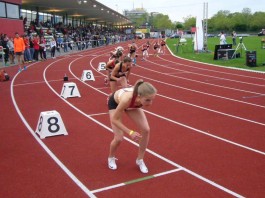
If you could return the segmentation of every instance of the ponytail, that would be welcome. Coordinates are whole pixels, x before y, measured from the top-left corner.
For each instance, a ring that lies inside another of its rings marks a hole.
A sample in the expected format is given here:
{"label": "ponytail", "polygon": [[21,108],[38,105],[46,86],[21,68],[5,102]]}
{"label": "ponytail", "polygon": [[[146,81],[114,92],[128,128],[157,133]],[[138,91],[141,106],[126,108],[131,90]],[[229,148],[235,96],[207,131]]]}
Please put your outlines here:
{"label": "ponytail", "polygon": [[151,84],[149,82],[145,82],[141,79],[137,81],[134,86],[133,95],[135,97],[139,95],[140,96],[144,96],[153,94],[157,93],[157,91],[155,87]]}

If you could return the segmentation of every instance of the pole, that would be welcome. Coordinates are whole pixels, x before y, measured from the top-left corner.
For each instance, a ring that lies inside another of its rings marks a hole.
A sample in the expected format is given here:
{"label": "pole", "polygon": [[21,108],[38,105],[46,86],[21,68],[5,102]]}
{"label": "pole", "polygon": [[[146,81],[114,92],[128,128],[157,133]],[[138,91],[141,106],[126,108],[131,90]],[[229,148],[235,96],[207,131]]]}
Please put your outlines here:
{"label": "pole", "polygon": [[207,42],[208,36],[207,38],[208,32],[208,3],[204,3],[203,6],[203,45],[204,51],[208,51],[208,46]]}

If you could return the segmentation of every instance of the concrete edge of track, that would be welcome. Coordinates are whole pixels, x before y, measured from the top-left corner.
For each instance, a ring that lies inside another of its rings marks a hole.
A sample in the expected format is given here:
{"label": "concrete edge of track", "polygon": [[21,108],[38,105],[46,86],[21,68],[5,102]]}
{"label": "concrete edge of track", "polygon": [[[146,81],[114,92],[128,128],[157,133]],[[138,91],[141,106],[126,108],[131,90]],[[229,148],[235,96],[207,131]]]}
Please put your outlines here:
{"label": "concrete edge of track", "polygon": [[183,60],[190,61],[196,63],[206,64],[206,65],[218,67],[229,69],[238,70],[250,72],[256,73],[265,74],[265,72],[261,71],[257,71],[251,70],[240,68],[229,67],[218,65],[213,64],[209,63],[202,62],[188,59],[175,55],[167,45],[167,47],[172,56],[176,57]]}

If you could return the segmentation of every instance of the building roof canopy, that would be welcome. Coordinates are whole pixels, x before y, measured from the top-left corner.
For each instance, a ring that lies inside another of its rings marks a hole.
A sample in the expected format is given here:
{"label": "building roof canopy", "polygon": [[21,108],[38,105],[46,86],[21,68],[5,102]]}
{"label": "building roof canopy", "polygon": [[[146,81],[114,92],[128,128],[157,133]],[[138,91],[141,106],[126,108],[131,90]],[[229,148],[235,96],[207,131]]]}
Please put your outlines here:
{"label": "building roof canopy", "polygon": [[85,4],[83,0],[27,0],[22,0],[22,9],[30,10],[33,11],[37,11],[37,7],[40,13],[41,12],[53,14],[62,16],[67,14],[68,17],[72,17],[84,19],[88,21],[95,21],[98,23],[108,24],[115,25],[130,25],[131,21],[123,15],[94,0],[87,0]]}

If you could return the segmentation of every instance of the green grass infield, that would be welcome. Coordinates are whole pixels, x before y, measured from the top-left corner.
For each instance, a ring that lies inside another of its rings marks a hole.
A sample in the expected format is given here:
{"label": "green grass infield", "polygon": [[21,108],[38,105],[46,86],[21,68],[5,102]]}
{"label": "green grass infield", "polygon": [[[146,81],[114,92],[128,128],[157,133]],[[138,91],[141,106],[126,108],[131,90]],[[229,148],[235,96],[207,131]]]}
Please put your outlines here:
{"label": "green grass infield", "polygon": [[[208,38],[207,42],[208,46],[208,50],[206,52],[202,52],[194,51],[193,42],[193,38],[186,38],[187,42],[183,45],[178,45],[180,39],[172,39],[168,38],[166,41],[168,46],[172,52],[177,56],[188,59],[201,62],[229,67],[245,69],[255,71],[260,71],[265,72],[265,42],[262,42],[262,40],[265,40],[265,37],[254,36],[243,37],[241,44],[238,36],[236,40],[237,44],[231,48],[236,50],[236,53],[240,53],[240,57],[231,59],[224,59],[214,60],[214,54],[215,46],[219,44],[219,37]],[[247,59],[246,54],[255,50],[256,56],[256,66],[247,66]],[[232,44],[232,36],[227,37],[227,43]]]}

